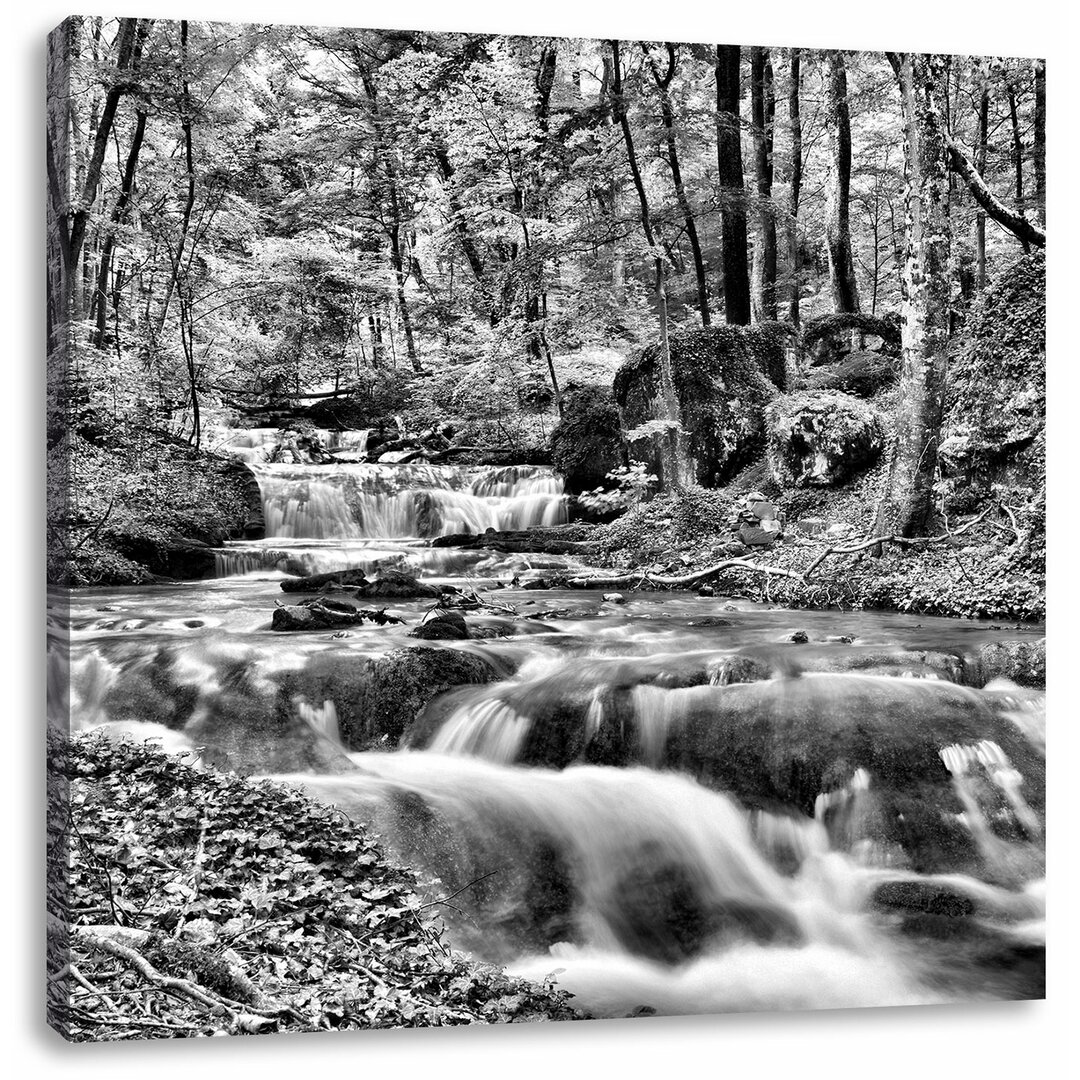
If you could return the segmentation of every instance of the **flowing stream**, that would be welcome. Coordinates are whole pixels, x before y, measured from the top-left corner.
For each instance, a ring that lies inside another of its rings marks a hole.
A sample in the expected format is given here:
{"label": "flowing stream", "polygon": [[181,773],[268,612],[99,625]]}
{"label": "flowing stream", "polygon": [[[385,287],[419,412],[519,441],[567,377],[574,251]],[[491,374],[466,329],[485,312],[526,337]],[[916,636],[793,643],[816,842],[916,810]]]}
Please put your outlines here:
{"label": "flowing stream", "polygon": [[[458,948],[533,978],[553,977],[595,1015],[844,1007],[1041,996],[1043,972],[1044,694],[981,675],[979,649],[1000,639],[1037,638],[1043,630],[891,614],[791,611],[723,597],[635,592],[620,606],[587,592],[527,589],[530,579],[572,563],[565,558],[429,546],[431,537],[565,522],[561,481],[547,469],[352,464],[313,466],[256,464],[268,537],[218,551],[216,580],[144,588],[80,590],[53,622],[50,658],[54,708],[74,725],[158,737],[169,750],[214,747],[227,764],[293,781],[372,827],[396,856],[421,872]],[[407,636],[433,604],[430,600],[387,600],[404,624],[308,634],[273,634],[269,620],[285,574],[355,567],[407,569],[424,580],[478,590],[490,605],[465,614],[475,640],[421,642]],[[393,737],[346,756],[339,738],[401,702],[405,690],[375,679],[390,654],[407,647],[453,663],[474,662],[488,675],[440,693]]]}

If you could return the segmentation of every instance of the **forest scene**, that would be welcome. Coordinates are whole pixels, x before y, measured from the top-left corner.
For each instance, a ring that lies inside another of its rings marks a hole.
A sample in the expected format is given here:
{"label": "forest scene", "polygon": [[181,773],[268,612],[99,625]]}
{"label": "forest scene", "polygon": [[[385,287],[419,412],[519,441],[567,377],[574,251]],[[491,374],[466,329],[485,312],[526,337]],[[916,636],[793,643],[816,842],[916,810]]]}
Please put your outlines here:
{"label": "forest scene", "polygon": [[1034,999],[1045,992],[1046,65],[1042,59],[77,16],[51,33],[47,52],[48,1006],[50,1023],[70,1041],[100,1041]]}

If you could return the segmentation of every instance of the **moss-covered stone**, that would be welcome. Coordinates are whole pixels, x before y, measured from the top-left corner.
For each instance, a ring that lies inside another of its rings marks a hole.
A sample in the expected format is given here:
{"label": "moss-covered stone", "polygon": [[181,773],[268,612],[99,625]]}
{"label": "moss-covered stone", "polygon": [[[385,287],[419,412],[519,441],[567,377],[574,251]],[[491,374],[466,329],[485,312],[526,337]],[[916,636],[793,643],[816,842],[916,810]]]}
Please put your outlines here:
{"label": "moss-covered stone", "polygon": [[[784,354],[788,336],[772,323],[762,327],[719,326],[672,336],[670,342],[673,376],[693,471],[692,480],[708,488],[722,484],[761,454],[765,440],[763,409],[778,391],[768,372],[776,376],[784,369]],[[634,432],[655,418],[660,389],[660,348],[654,344],[626,362],[615,375],[614,392],[630,445],[632,459],[647,463],[655,473],[663,471],[655,438],[646,432],[634,438]]]}
{"label": "moss-covered stone", "polygon": [[626,463],[626,453],[618,409],[609,392],[598,385],[579,388],[568,388],[565,398],[563,415],[551,435],[552,464],[564,476],[566,492],[574,495],[608,485],[607,473]]}
{"label": "moss-covered stone", "polygon": [[820,316],[805,322],[802,333],[802,348],[814,364],[835,363],[852,351],[858,351],[864,345],[877,344],[880,351],[897,355],[900,349],[900,319],[895,313],[881,317],[859,313],[837,313]]}
{"label": "moss-covered stone", "polygon": [[881,454],[884,444],[884,429],[876,410],[859,399],[837,391],[815,390],[785,395],[771,403],[765,411],[768,459],[774,478],[783,486],[835,486],[874,463]]}
{"label": "moss-covered stone", "polygon": [[836,390],[850,393],[862,398],[869,398],[897,381],[899,373],[899,364],[896,357],[885,353],[862,350],[850,353],[834,365],[815,368],[807,381],[807,388],[814,390]]}
{"label": "moss-covered stone", "polygon": [[945,482],[946,508],[955,513],[964,513],[989,497],[1002,498],[1019,511],[1020,525],[1041,534],[1045,507],[1045,257],[1035,252],[1012,265],[983,294],[950,355],[949,377],[939,458]]}

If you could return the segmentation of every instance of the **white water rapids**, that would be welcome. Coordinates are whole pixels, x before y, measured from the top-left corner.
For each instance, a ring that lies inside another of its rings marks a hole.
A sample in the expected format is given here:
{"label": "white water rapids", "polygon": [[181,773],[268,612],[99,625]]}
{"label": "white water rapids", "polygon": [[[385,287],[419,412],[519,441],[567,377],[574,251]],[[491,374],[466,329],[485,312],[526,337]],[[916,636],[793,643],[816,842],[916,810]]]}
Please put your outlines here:
{"label": "white water rapids", "polygon": [[[55,626],[52,669],[55,719],[163,741],[169,751],[200,745],[251,772],[288,779],[370,825],[394,855],[430,881],[426,897],[446,919],[452,944],[522,975],[554,978],[594,1015],[828,1008],[1040,996],[1042,983],[1044,695],[1006,682],[957,684],[980,646],[1002,635],[984,624],[866,613],[790,612],[726,598],[640,593],[615,610],[594,594],[523,590],[510,584],[570,559],[427,546],[433,536],[561,522],[566,511],[559,478],[542,468],[481,469],[390,465],[279,466],[254,465],[264,504],[267,539],[222,550],[217,580],[128,590],[84,590],[70,597],[66,622]],[[432,601],[393,601],[404,624],[328,633],[274,634],[268,629],[283,570],[408,567],[427,580],[495,590],[490,599],[518,610],[519,619],[492,609],[465,612],[470,627],[507,635],[444,644],[408,638]],[[378,692],[373,673],[402,650],[433,647],[443,661],[474,660],[487,680],[453,685],[407,721],[399,747],[386,739],[330,772],[336,744],[394,705],[406,684]],[[790,643],[795,629],[807,631],[809,645]]]}

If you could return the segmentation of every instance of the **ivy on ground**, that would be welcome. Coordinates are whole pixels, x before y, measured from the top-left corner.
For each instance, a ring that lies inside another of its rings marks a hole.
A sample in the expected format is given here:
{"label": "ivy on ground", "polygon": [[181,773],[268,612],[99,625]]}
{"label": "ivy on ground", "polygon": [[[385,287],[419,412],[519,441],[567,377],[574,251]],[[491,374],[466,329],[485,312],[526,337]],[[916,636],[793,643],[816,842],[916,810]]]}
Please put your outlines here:
{"label": "ivy on ground", "polygon": [[[469,961],[445,946],[441,926],[418,896],[413,872],[391,860],[359,824],[282,783],[251,781],[206,770],[147,744],[50,732],[50,1015],[53,1023],[73,1041],[579,1019],[561,990],[508,977],[500,968]],[[113,953],[92,947],[100,934],[135,946],[161,984]],[[215,1009],[169,989],[168,980],[182,980],[224,1004]]]}

